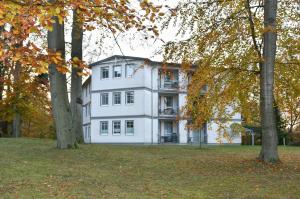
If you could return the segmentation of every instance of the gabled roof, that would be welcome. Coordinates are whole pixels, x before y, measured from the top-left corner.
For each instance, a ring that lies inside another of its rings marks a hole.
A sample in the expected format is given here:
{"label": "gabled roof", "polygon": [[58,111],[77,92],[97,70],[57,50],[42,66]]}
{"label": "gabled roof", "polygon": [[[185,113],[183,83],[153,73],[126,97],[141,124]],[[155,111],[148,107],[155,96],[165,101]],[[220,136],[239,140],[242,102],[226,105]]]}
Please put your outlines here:
{"label": "gabled roof", "polygon": [[155,61],[150,60],[152,59],[147,58],[131,56],[115,55],[112,56],[93,63],[89,65],[91,67],[96,66],[102,63],[104,63],[108,61],[116,59],[131,60],[142,61],[152,64],[164,64],[180,67],[180,64],[178,63],[167,63]]}
{"label": "gabled roof", "polygon": [[122,59],[126,60],[129,59],[141,61],[154,62],[150,60],[151,59],[139,57],[129,56],[118,55],[114,55],[112,56],[111,56],[107,58],[101,60],[93,63],[89,65],[92,67],[108,61],[115,59]]}
{"label": "gabled roof", "polygon": [[[93,63],[89,65],[91,69],[94,66],[96,66],[103,63],[116,59],[130,60],[143,61],[147,63],[159,65],[161,64],[165,64],[174,66],[179,67],[182,65],[178,63],[172,63],[166,62],[168,63],[163,62],[153,61],[151,59],[147,58],[131,56],[118,55],[114,55],[109,57]],[[91,76],[83,83],[83,87],[91,81]],[[194,68],[195,66],[196,65],[191,66]]]}

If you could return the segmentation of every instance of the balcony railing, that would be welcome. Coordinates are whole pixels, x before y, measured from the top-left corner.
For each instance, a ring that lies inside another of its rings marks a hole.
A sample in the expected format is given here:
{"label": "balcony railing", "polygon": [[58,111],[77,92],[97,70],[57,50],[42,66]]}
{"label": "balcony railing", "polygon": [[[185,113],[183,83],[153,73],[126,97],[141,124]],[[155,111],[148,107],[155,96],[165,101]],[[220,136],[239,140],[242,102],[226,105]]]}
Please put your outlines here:
{"label": "balcony railing", "polygon": [[160,108],[159,110],[159,114],[162,115],[177,115],[178,113],[178,108],[163,108],[165,109]]}
{"label": "balcony railing", "polygon": [[170,134],[162,136],[161,137],[161,142],[164,143],[178,143],[178,135],[175,133],[170,133]]}
{"label": "balcony railing", "polygon": [[178,81],[164,81],[160,83],[160,88],[163,89],[177,89],[179,88],[179,84]]}

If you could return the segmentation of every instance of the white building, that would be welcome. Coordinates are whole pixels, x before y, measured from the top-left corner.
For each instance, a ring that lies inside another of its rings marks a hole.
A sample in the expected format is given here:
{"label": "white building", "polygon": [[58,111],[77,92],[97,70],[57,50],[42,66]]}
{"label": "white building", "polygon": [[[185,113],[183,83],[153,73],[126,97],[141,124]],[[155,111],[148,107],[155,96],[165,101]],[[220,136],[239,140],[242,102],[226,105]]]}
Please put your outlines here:
{"label": "white building", "polygon": [[[201,141],[210,144],[217,143],[217,134],[216,130],[218,127],[216,123],[212,121],[205,125],[200,132],[192,132],[186,128],[187,120],[178,120],[177,116],[181,107],[185,104],[187,79],[184,73],[180,69],[179,65],[173,64],[168,64],[167,70],[162,68],[162,63],[143,58],[124,56],[113,56],[91,64],[92,75],[87,79],[83,85],[83,111],[84,139],[86,143],[165,143],[170,142],[184,144],[191,142],[199,142],[201,134]],[[241,123],[241,117],[238,113],[231,121]],[[238,137],[233,140],[234,143],[241,143],[241,137]],[[225,139],[222,143],[226,143]]]}

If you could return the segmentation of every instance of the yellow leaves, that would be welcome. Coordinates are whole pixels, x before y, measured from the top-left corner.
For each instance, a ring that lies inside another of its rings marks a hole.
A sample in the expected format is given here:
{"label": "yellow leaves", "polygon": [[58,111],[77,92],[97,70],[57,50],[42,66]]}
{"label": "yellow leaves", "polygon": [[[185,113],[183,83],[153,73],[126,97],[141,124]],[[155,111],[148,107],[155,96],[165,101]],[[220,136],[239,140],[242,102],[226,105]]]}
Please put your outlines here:
{"label": "yellow leaves", "polygon": [[48,66],[49,64],[45,61],[41,60],[43,61],[39,61],[39,65],[36,69],[36,73],[41,74],[48,73]]}
{"label": "yellow leaves", "polygon": [[45,27],[47,30],[52,32],[54,28],[52,24],[48,25],[45,26]]}
{"label": "yellow leaves", "polygon": [[63,24],[64,20],[64,18],[60,15],[58,15],[58,20],[59,24]]}
{"label": "yellow leaves", "polygon": [[22,56],[20,52],[18,52],[20,51],[16,52],[14,56],[12,58],[13,61],[19,61],[20,60]]}
{"label": "yellow leaves", "polygon": [[79,62],[81,60],[77,57],[73,57],[73,61],[75,62]]}
{"label": "yellow leaves", "polygon": [[20,34],[20,31],[17,29],[13,29],[13,34],[17,34],[16,35]]}
{"label": "yellow leaves", "polygon": [[57,71],[64,74],[70,71],[69,70],[67,67],[68,66],[60,65],[56,67]]}
{"label": "yellow leaves", "polygon": [[59,15],[61,11],[59,7],[58,6],[55,10],[56,14]]}

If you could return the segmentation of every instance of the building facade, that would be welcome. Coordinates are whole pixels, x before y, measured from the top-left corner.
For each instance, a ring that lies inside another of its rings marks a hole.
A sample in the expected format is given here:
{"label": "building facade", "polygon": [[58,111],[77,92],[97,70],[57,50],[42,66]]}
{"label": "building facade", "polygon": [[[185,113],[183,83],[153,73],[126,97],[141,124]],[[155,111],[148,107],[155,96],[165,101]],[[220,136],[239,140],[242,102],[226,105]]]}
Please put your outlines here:
{"label": "building facade", "polygon": [[[92,75],[87,79],[83,85],[83,123],[84,139],[86,143],[141,143],[148,144],[171,143],[177,143],[184,144],[192,142],[194,143],[199,141],[210,144],[217,143],[217,133],[218,125],[212,120],[198,131],[192,131],[186,128],[187,120],[183,120],[177,119],[181,109],[186,102],[188,79],[177,64],[168,64],[167,68],[162,67],[162,63],[143,58],[124,56],[113,56],[106,59],[91,64]],[[231,121],[241,123],[241,117],[238,113]],[[241,143],[241,137],[239,136],[233,139],[233,143]],[[221,142],[225,143],[228,141],[224,140]]]}

